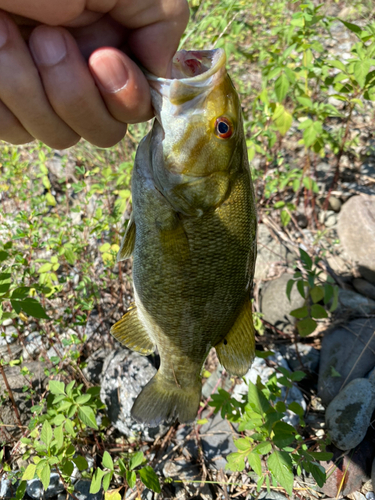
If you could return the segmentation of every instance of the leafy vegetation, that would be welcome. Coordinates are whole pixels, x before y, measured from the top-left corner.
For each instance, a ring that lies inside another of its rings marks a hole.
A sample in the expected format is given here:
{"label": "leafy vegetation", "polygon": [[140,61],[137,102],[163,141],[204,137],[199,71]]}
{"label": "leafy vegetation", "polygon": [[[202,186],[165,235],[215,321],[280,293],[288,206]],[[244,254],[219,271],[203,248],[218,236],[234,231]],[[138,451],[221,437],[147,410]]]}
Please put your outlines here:
{"label": "leafy vegetation", "polygon": [[[303,419],[304,409],[296,402],[285,404],[287,391],[282,395],[282,385],[288,390],[292,388],[293,384],[305,378],[305,373],[300,371],[291,372],[285,368],[278,366],[278,371],[281,376],[277,377],[276,372],[270,377],[266,385],[262,384],[259,375],[256,384],[248,381],[248,394],[244,401],[239,401],[222,389],[218,389],[218,395],[214,394],[209,405],[214,407],[216,412],[220,410],[222,416],[238,425],[238,430],[244,436],[234,441],[238,451],[227,456],[227,469],[241,472],[246,468],[245,459],[256,475],[257,491],[265,484],[269,491],[271,483],[274,487],[280,484],[291,496],[293,491],[294,475],[294,468],[299,475],[302,469],[311,474],[319,486],[323,486],[326,479],[325,469],[318,462],[332,459],[332,453],[325,452],[326,440],[312,443],[319,446],[321,451],[313,451],[309,445],[295,427],[282,420],[288,416],[287,412],[292,412],[299,417],[299,425],[302,429],[306,425]],[[272,352],[258,354],[264,357],[270,356]]]}
{"label": "leafy vegetation", "polygon": [[[0,423],[0,470],[13,480],[21,479],[16,498],[22,498],[27,480],[38,476],[46,490],[52,468],[58,471],[68,491],[72,491],[71,475],[76,469],[85,477],[91,479],[91,492],[112,490],[107,499],[118,500],[121,488],[137,488],[141,483],[156,492],[160,491],[159,480],[137,442],[127,443],[113,458],[106,448],[112,434],[97,387],[92,387],[81,373],[86,364],[87,326],[94,314],[103,331],[118,319],[131,300],[130,269],[128,264],[114,264],[118,245],[125,228],[123,213],[129,215],[131,207],[130,180],[136,145],[150,126],[142,124],[130,127],[130,133],[117,147],[102,151],[83,143],[59,155],[39,143],[21,147],[1,146],[0,175],[0,321],[11,321],[17,330],[17,336],[26,346],[31,323],[40,337],[40,361],[50,360],[50,367],[43,369],[50,382],[43,392],[37,392],[31,383],[33,375],[24,364],[27,348],[15,356],[8,348],[0,360],[2,372],[7,365],[16,367],[25,381],[24,393],[31,403],[32,416],[22,437],[12,437]],[[270,214],[286,229],[294,227],[297,206],[304,205],[309,226],[319,230],[318,209],[327,208],[329,192],[322,201],[315,170],[317,160],[328,158],[333,174],[332,189],[340,177],[344,155],[357,158],[360,136],[353,124],[356,116],[368,110],[375,97],[375,23],[369,14],[371,2],[328,2],[318,5],[313,1],[254,0],[250,9],[248,0],[190,0],[192,18],[181,43],[183,48],[223,47],[228,55],[232,78],[241,96],[249,157],[252,163],[260,214]],[[266,383],[249,384],[248,398],[239,402],[221,388],[210,404],[228,420],[239,425],[240,438],[234,442],[239,451],[228,456],[228,469],[235,471],[251,470],[256,474],[257,489],[279,484],[292,495],[294,473],[303,470],[313,475],[319,486],[325,482],[325,473],[318,462],[329,459],[323,439],[308,443],[303,437],[303,409],[296,404],[285,406],[275,375]],[[326,317],[337,305],[337,290],[329,278],[324,278],[319,266],[319,257],[301,249],[299,265],[285,292],[289,295],[294,285],[305,300],[304,306],[290,313],[299,319],[297,327],[301,337],[313,333],[319,319]],[[330,43],[337,30],[345,30],[350,40],[349,57],[344,58],[330,50]],[[283,375],[278,382],[288,388],[302,380],[303,374],[279,368]],[[4,451],[11,444],[13,453],[28,463],[15,472]],[[352,8],[357,17],[349,22],[331,13],[339,3],[340,8]],[[299,415],[299,428],[294,428],[282,420],[287,409]],[[88,457],[93,442],[97,445],[98,461],[89,464]],[[290,153],[291,141],[301,154],[297,163]],[[257,316],[258,330],[262,331],[261,318]],[[55,163],[57,167],[53,174],[50,165]],[[112,342],[108,336],[101,342]],[[5,339],[5,328],[0,334]]]}

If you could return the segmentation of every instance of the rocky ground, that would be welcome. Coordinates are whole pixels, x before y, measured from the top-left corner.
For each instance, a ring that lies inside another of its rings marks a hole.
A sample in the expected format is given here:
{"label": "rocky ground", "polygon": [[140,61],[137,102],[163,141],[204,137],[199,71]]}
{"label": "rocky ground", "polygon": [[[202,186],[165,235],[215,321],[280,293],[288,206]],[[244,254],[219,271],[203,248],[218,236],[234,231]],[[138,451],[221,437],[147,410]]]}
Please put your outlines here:
{"label": "rocky ground", "polygon": [[[323,208],[332,184],[334,164],[329,154],[314,166],[319,189],[314,219],[309,200],[303,199],[287,228],[280,226],[277,212],[270,212],[260,199],[259,211],[258,256],[255,275],[254,308],[265,329],[257,333],[257,349],[273,350],[274,356],[265,360],[257,357],[245,379],[254,381],[258,375],[266,381],[278,366],[305,371],[308,377],[287,394],[290,401],[296,401],[305,409],[306,435],[322,437],[329,433],[332,443],[329,448],[335,455],[329,463],[321,462],[329,474],[324,488],[316,488],[310,478],[296,475],[296,497],[321,499],[343,497],[353,500],[375,500],[375,430],[373,426],[375,403],[375,191],[374,110],[370,105],[355,117],[355,128],[360,132],[356,156],[343,156],[339,182],[330,194],[327,209]],[[94,310],[86,326],[72,332],[78,335],[87,334],[87,340],[80,356],[88,362],[81,378],[89,383],[101,386],[101,399],[106,404],[110,427],[109,435],[114,451],[140,441],[142,450],[161,478],[173,478],[175,482],[165,482],[160,498],[207,499],[251,498],[256,495],[254,481],[246,473],[232,473],[225,470],[226,456],[236,450],[232,439],[238,435],[233,426],[218,414],[214,414],[206,403],[200,417],[208,423],[191,426],[177,425],[148,429],[131,420],[130,411],[133,401],[158,367],[158,357],[143,357],[124,349],[110,339],[108,331],[117,313],[105,315]],[[303,248],[312,256],[319,255],[323,281],[329,275],[339,289],[338,306],[328,319],[319,320],[317,331],[305,338],[298,337],[291,310],[304,306],[304,300],[294,287],[290,302],[286,295],[286,284],[300,266],[299,248]],[[0,355],[6,362],[23,355],[25,365],[35,376],[27,382],[42,394],[49,382],[43,370],[52,366],[56,355],[62,356],[73,347],[61,341],[70,331],[60,331],[59,341],[48,341],[39,332],[37,323],[29,322],[20,340],[17,322],[8,319],[0,325],[4,334],[0,338]],[[26,400],[23,390],[25,380],[20,378],[18,366],[3,368],[14,397],[14,404],[10,401],[4,380],[0,377],[0,416],[2,437],[9,443],[6,453],[14,452],[20,433],[29,422],[31,401]],[[232,380],[221,368],[213,352],[205,365],[211,375],[204,379],[203,394],[204,403],[220,386],[237,395],[246,390],[245,382]],[[25,498],[63,500],[67,496],[57,474],[52,472],[50,488],[44,494],[39,480],[29,480]],[[99,500],[104,496],[101,490],[96,496],[88,493],[90,482],[76,475],[75,496],[80,500]],[[301,157],[299,145],[287,143],[281,152],[297,167]],[[12,498],[14,487],[3,473],[0,484],[0,498]],[[258,499],[285,500],[283,489],[272,488],[272,492],[262,491]],[[15,453],[12,465],[14,471],[24,465],[19,454]],[[140,494],[145,499],[157,498],[149,489]],[[125,498],[135,499],[140,493],[129,490]],[[91,463],[95,460],[95,446],[87,456]],[[297,425],[291,413],[288,422]],[[108,312],[114,304],[107,302]],[[19,416],[15,414],[14,405],[18,408]]]}

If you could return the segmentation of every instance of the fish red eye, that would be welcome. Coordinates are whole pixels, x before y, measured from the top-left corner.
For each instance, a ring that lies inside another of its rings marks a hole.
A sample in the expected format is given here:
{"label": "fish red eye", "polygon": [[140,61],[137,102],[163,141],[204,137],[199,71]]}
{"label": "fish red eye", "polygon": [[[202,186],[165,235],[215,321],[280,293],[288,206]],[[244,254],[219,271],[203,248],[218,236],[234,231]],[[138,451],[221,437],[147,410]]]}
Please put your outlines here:
{"label": "fish red eye", "polygon": [[233,126],[229,119],[225,117],[220,117],[216,119],[215,128],[215,133],[219,138],[226,139],[231,137],[233,133]]}

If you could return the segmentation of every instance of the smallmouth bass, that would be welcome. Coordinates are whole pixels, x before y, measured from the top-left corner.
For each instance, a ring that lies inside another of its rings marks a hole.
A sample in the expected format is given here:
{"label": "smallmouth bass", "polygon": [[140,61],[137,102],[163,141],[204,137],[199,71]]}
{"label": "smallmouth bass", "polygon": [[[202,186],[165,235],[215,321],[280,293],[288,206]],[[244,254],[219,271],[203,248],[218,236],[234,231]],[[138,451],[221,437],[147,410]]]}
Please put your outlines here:
{"label": "smallmouth bass", "polygon": [[133,405],[132,417],[153,427],[176,418],[182,423],[193,421],[198,411],[201,395],[201,368],[210,349],[215,347],[220,362],[230,374],[242,376],[247,372],[253,359],[255,346],[250,296],[256,256],[256,210],[238,95],[225,69],[225,52],[219,49],[208,51],[180,51],[174,56],[171,80],[148,75],[156,117],[151,131],[141,142],[137,151],[132,179],[133,212],[123,239],[118,257],[119,262],[133,255],[133,275],[135,303],[111,330],[114,337],[127,347],[145,355],[152,353],[157,346],[161,362],[158,372],[144,388]]}

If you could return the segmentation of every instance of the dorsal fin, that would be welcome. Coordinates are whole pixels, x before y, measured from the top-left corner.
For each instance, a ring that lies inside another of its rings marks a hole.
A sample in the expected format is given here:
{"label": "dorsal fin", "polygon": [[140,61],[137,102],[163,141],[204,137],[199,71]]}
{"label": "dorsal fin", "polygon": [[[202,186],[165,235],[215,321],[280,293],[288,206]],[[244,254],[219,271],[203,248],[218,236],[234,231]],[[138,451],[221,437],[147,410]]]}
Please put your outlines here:
{"label": "dorsal fin", "polygon": [[117,262],[119,262],[129,258],[132,254],[134,249],[135,244],[136,230],[136,226],[134,220],[133,211],[130,218],[121,243],[120,249],[117,256]]}

